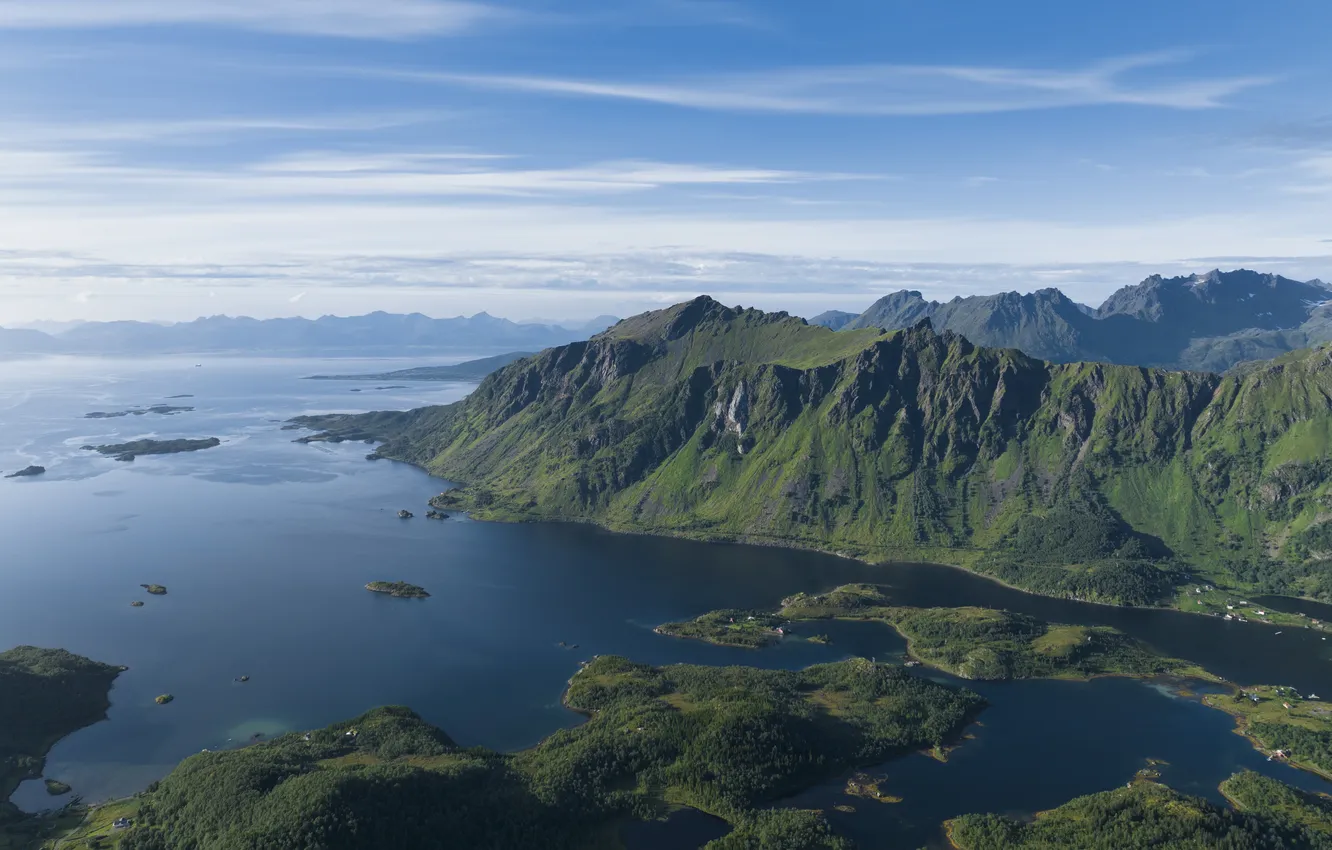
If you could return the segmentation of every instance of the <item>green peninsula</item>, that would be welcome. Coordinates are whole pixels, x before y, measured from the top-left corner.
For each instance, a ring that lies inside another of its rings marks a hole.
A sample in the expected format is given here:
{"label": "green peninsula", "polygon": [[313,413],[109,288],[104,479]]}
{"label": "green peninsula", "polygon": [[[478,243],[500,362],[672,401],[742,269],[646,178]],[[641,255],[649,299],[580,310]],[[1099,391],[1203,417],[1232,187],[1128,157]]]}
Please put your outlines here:
{"label": "green peninsula", "polygon": [[125,443],[94,446],[90,445],[82,446],[84,450],[96,451],[107,456],[112,456],[119,461],[133,461],[137,456],[182,453],[203,450],[219,446],[222,442],[217,438],[208,438],[204,439],[177,439],[167,440],[145,439]]}
{"label": "green peninsula", "polygon": [[1332,704],[1299,694],[1294,688],[1267,686],[1244,687],[1232,694],[1210,694],[1203,697],[1206,704],[1230,714],[1236,718],[1238,732],[1250,739],[1259,750],[1332,780]]}
{"label": "green peninsula", "polygon": [[110,704],[108,695],[113,682],[124,668],[98,663],[62,650],[20,646],[0,654],[0,839],[12,828],[21,830],[24,821],[8,799],[22,781],[41,777],[46,754],[57,741],[78,730],[104,719]]}
{"label": "green peninsula", "polygon": [[431,595],[424,588],[404,582],[373,581],[365,585],[366,589],[372,592],[385,594],[400,598],[427,598]]}
{"label": "green peninsula", "polygon": [[[172,850],[190,847],[342,847],[354,824],[357,847],[435,846],[445,834],[454,846],[520,850],[584,847],[624,817],[655,817],[677,805],[693,806],[728,819],[735,831],[708,846],[712,850],[760,847],[849,848],[815,811],[766,810],[763,805],[859,764],[877,763],[895,755],[949,744],[984,705],[975,694],[912,676],[900,669],[858,659],[794,672],[681,665],[654,668],[617,657],[599,657],[586,665],[572,678],[564,701],[589,717],[586,724],[556,733],[529,750],[508,756],[479,748],[464,749],[405,708],[386,708],[307,734],[291,734],[244,749],[193,755],[140,799],[136,825],[123,836],[121,850]],[[801,844],[778,843],[778,837],[800,837]]]}
{"label": "green peninsula", "polygon": [[1123,788],[1079,798],[1025,822],[998,815],[966,815],[946,823],[949,838],[956,850],[1049,850],[1072,847],[1082,850],[1210,850],[1217,847],[1232,850],[1328,850],[1332,847],[1332,801],[1321,795],[1309,794],[1249,771],[1232,776],[1220,788],[1239,808],[1219,806],[1152,782],[1140,781]]}
{"label": "green peninsula", "polygon": [[[319,375],[309,376],[309,380],[384,381],[410,380],[417,381],[443,381],[460,382],[479,381],[500,368],[523,358],[532,356],[530,352],[513,352],[467,361],[451,365],[418,367],[379,373],[340,375]],[[375,389],[388,389],[391,387],[378,387]]]}
{"label": "green peninsula", "polygon": [[783,601],[781,609],[774,613],[722,611],[705,614],[691,622],[664,624],[658,632],[728,645],[766,646],[793,622],[836,618],[885,622],[905,637],[911,658],[966,679],[991,680],[1043,678],[1084,679],[1101,675],[1149,675],[1168,674],[1212,679],[1211,675],[1187,662],[1162,656],[1113,628],[1050,624],[1030,616],[981,608],[919,608],[892,606],[888,597],[874,585],[846,585],[824,594],[797,594]]}
{"label": "green peninsula", "polygon": [[304,440],[374,439],[378,456],[405,461],[463,485],[434,504],[494,520],[576,520],[628,531],[808,547],[869,560],[924,560],[961,565],[1035,593],[1121,604],[1180,605],[1179,585],[1202,582],[1247,595],[1266,593],[1332,598],[1331,522],[1324,506],[1332,496],[1332,362],[1326,349],[1306,350],[1224,375],[1091,363],[1051,364],[1010,349],[983,348],[925,323],[893,333],[867,329],[835,332],[783,314],[731,308],[703,297],[624,321],[588,341],[553,348],[502,367],[456,404],[400,412],[302,417],[292,424],[318,431]]}

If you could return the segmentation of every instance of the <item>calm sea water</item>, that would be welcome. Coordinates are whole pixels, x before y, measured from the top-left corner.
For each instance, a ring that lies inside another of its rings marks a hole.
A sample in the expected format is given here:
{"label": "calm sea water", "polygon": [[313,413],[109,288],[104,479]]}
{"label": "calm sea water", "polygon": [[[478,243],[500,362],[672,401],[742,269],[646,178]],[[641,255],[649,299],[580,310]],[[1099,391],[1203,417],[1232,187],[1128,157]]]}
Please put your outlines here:
{"label": "calm sea water", "polygon": [[[1127,610],[1046,599],[1011,591],[961,571],[925,565],[874,566],[806,552],[616,535],[577,525],[509,525],[396,518],[400,507],[419,513],[443,484],[408,466],[364,460],[366,445],[296,445],[280,422],[301,413],[400,408],[456,400],[469,385],[398,382],[403,387],[300,380],[317,372],[388,371],[411,363],[241,359],[114,361],[71,358],[0,364],[0,471],[36,463],[50,470],[41,478],[0,481],[0,648],[21,644],[60,647],[131,669],[116,681],[108,720],[72,735],[53,749],[46,769],[92,801],[139,790],[191,753],[341,720],[381,704],[407,704],[462,743],[517,750],[580,720],[558,704],[565,682],[591,654],[617,653],[650,663],[744,664],[793,668],[854,655],[893,658],[903,646],[891,629],[865,624],[829,624],[833,645],[793,641],[759,653],[658,637],[652,626],[724,606],[770,606],[789,594],[864,580],[887,585],[899,603],[915,605],[974,604],[1025,611],[1054,621],[1110,624],[1236,681],[1281,683],[1332,695],[1332,647],[1317,634],[1157,611]],[[969,741],[944,765],[917,755],[885,765],[886,788],[906,799],[895,806],[841,798],[837,781],[801,795],[801,805],[853,804],[856,814],[829,813],[867,849],[936,842],[940,819],[967,811],[1028,812],[1123,783],[1150,758],[1167,760],[1163,778],[1177,788],[1215,797],[1215,785],[1242,765],[1318,790],[1323,781],[1260,758],[1220,714],[1144,682],[1108,679],[1089,683],[970,684],[993,702]],[[119,464],[79,447],[144,437],[220,437],[222,447]],[[433,594],[429,600],[394,600],[365,592],[362,585],[376,579],[417,582]],[[89,420],[83,414],[157,404],[193,405],[192,412]],[[31,810],[51,805],[39,782],[22,786],[13,800]],[[676,846],[649,827],[630,836],[633,846]],[[140,583],[164,583],[168,596],[148,597]],[[705,834],[714,827],[685,820],[684,834]],[[166,691],[177,699],[163,708],[152,699]]]}

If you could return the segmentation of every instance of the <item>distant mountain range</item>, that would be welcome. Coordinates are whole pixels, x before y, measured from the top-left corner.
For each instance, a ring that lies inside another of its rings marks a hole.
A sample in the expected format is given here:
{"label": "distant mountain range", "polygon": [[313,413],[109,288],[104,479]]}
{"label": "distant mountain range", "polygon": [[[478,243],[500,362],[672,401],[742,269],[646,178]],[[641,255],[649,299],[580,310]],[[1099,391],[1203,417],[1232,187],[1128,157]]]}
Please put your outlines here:
{"label": "distant mountain range", "polygon": [[1169,278],[1154,275],[1136,285],[1122,288],[1096,309],[1074,302],[1056,288],[1025,294],[1011,292],[985,296],[959,297],[947,302],[928,301],[917,291],[901,291],[880,299],[860,316],[843,321],[847,314],[832,310],[810,321],[836,329],[880,328],[890,330],[909,328],[927,317],[936,329],[955,331],[979,346],[1017,348],[1032,356],[1056,362],[1101,361],[1124,364],[1221,371],[1248,360],[1265,359],[1332,339],[1332,286],[1317,279],[1305,282],[1244,269]]}
{"label": "distant mountain range", "polygon": [[229,353],[400,355],[451,351],[468,352],[536,350],[587,338],[618,321],[608,316],[574,326],[522,324],[480,313],[475,316],[437,319],[420,314],[374,313],[353,317],[290,318],[261,320],[245,317],[216,316],[172,324],[125,321],[81,323],[52,334],[33,329],[0,329],[0,355],[70,354],[125,355],[220,352]]}

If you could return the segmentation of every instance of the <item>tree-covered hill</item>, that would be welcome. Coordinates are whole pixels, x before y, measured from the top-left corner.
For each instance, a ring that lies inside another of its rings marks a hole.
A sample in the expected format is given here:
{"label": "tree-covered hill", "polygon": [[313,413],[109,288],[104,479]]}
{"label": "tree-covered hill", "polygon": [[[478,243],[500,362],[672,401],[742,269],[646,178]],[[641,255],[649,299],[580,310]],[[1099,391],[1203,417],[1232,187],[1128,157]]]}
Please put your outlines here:
{"label": "tree-covered hill", "polygon": [[728,819],[735,831],[709,848],[839,850],[850,846],[833,836],[819,813],[764,808],[775,800],[852,766],[881,762],[897,754],[951,743],[984,704],[977,695],[913,676],[902,669],[856,659],[795,672],[679,665],[657,668],[605,655],[585,666],[571,681],[566,703],[590,716],[586,724],[556,733],[531,750],[512,755],[457,747],[448,737],[405,708],[380,708],[352,721],[238,750],[194,755],[142,796],[133,829],[122,839],[121,850],[363,848],[485,848],[523,850],[590,847],[621,818],[659,815],[669,805],[687,804]]}
{"label": "tree-covered hill", "polygon": [[592,340],[555,348],[504,367],[458,404],[406,412],[303,418],[298,424],[326,431],[314,439],[381,438],[380,456],[406,460],[466,486],[439,502],[495,519],[577,519],[638,531],[804,545],[873,558],[926,558],[970,565],[1013,584],[1056,595],[1136,603],[1168,598],[1172,584],[1191,571],[1234,586],[1290,593],[1332,595],[1332,485],[1327,458],[1332,441],[1332,349],[1312,349],[1224,376],[1092,363],[1051,364],[1010,349],[983,348],[924,323],[903,331],[831,331],[788,316],[726,307],[706,297],[624,321]]}
{"label": "tree-covered hill", "polygon": [[22,781],[41,777],[47,753],[58,740],[82,728],[103,720],[110,705],[108,695],[114,681],[124,668],[99,663],[63,650],[20,646],[0,653],[0,847],[20,846],[35,835],[40,826],[24,818],[8,800]]}
{"label": "tree-covered hill", "polygon": [[1327,850],[1332,847],[1332,811],[1327,797],[1303,792],[1253,772],[1242,772],[1223,782],[1221,789],[1239,808],[1219,806],[1151,782],[1134,782],[1127,787],[1078,798],[1025,823],[1000,815],[967,815],[946,824],[951,842],[959,850],[1053,850],[1060,847],[1087,850],[1201,850],[1224,848],[1231,850]]}

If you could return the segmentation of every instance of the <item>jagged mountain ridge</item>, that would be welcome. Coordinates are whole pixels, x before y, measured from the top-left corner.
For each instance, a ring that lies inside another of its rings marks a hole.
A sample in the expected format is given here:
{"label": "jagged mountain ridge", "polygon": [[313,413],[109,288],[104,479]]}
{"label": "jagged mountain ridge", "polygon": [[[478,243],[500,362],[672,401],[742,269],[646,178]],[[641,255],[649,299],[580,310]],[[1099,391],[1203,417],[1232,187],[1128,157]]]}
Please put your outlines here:
{"label": "jagged mountain ridge", "polygon": [[1086,551],[1111,559],[1131,537],[1144,543],[1134,551],[1164,553],[1202,569],[1280,561],[1305,580],[1315,560],[1306,541],[1325,527],[1321,503],[1331,487],[1318,473],[1332,437],[1332,352],[1316,349],[1231,376],[1093,363],[1054,364],[1012,350],[979,347],[953,331],[936,332],[927,321],[905,331],[830,331],[784,315],[732,309],[702,298],[625,321],[599,336],[523,359],[486,378],[470,397],[453,405],[413,411],[301,420],[307,426],[332,429],[324,438],[383,438],[380,455],[409,461],[467,486],[464,505],[489,516],[589,520],[624,529],[802,544],[871,557],[926,557],[964,563],[1014,545],[1026,523],[1098,517],[1100,539]]}
{"label": "jagged mountain ridge", "polygon": [[1115,363],[1224,371],[1240,362],[1273,356],[1318,342],[1332,341],[1332,325],[1321,315],[1332,296],[1332,288],[1318,280],[1304,282],[1242,269],[1171,278],[1155,275],[1115,293],[1095,310],[1072,301],[1057,289],[955,298],[948,302],[927,301],[918,291],[904,291],[885,296],[844,327],[902,329],[928,317],[940,329],[954,330],[979,345],[1019,348],[1035,357],[1060,362],[1095,360]]}

